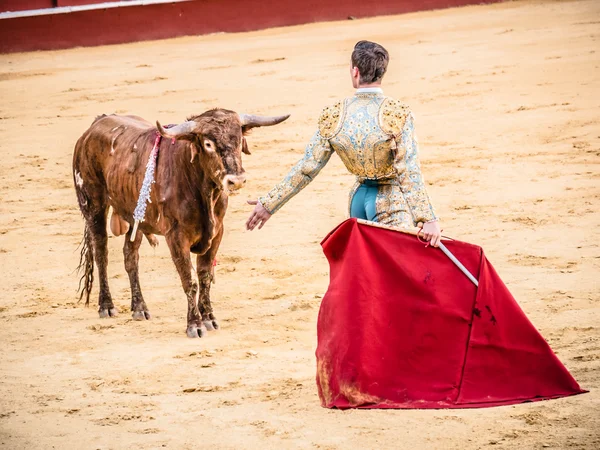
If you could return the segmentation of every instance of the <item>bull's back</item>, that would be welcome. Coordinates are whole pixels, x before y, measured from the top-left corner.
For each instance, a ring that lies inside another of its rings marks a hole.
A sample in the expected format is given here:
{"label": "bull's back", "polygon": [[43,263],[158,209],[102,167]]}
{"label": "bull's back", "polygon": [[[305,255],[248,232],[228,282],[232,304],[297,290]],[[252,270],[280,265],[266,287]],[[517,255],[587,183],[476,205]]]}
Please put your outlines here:
{"label": "bull's back", "polygon": [[135,116],[104,115],[98,117],[80,138],[75,147],[73,159],[73,172],[76,189],[87,191],[103,191],[109,199],[115,199],[124,205],[113,205],[120,209],[125,206],[128,210],[137,197],[143,176],[143,167],[149,156],[156,130],[154,126],[142,118]]}
{"label": "bull's back", "polygon": [[117,147],[121,147],[124,140],[129,140],[137,138],[148,132],[155,127],[149,122],[139,117],[135,116],[103,115],[97,117],[91,125],[80,138],[75,146],[74,155],[74,168],[83,168],[82,166],[86,160],[93,160],[94,163],[103,163],[106,157],[111,156],[115,156],[115,151]]}

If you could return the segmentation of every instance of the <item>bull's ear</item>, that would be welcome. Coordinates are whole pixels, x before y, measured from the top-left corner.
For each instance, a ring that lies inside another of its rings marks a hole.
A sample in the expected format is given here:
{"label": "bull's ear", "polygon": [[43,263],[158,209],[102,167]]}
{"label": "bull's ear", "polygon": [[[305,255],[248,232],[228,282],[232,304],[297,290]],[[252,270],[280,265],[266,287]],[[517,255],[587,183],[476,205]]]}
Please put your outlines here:
{"label": "bull's ear", "polygon": [[198,153],[196,145],[192,142],[190,142],[189,147],[190,145],[191,155],[190,163],[194,163],[193,162],[196,157]]}
{"label": "bull's ear", "polygon": [[242,152],[248,155],[251,155],[251,153],[248,148],[247,142],[245,138],[242,138]]}

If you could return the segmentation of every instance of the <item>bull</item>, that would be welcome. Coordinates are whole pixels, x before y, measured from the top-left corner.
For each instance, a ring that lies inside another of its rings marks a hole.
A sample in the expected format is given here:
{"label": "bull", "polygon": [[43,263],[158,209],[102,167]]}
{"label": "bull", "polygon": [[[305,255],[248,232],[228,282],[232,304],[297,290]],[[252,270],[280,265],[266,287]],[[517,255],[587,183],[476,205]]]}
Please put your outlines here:
{"label": "bull", "polygon": [[[85,221],[79,267],[83,274],[80,280],[80,300],[85,297],[88,306],[94,277],[94,262],[97,266],[99,281],[98,311],[101,318],[117,316],[117,312],[110,293],[107,275],[108,256],[107,241],[108,211],[112,208],[110,227],[114,235],[126,235],[123,249],[125,268],[130,280],[132,317],[136,320],[149,320],[151,316],[142,294],[139,279],[139,248],[145,235],[152,246],[158,243],[155,234],[164,236],[187,298],[187,336],[191,338],[201,337],[219,327],[210,302],[210,287],[214,277],[213,265],[223,236],[223,222],[230,194],[241,188],[246,181],[241,159],[242,152],[250,155],[245,136],[254,127],[277,125],[290,116],[266,117],[240,114],[224,109],[213,109],[166,130],[158,121],[156,127],[137,116],[102,115],[98,117],[76,143],[73,159],[73,176],[79,206]],[[154,181],[144,219],[135,230],[133,214],[144,178],[144,170],[155,142],[159,147]],[[192,265],[191,253],[196,254],[196,271]],[[165,139],[157,139],[158,133]]]}

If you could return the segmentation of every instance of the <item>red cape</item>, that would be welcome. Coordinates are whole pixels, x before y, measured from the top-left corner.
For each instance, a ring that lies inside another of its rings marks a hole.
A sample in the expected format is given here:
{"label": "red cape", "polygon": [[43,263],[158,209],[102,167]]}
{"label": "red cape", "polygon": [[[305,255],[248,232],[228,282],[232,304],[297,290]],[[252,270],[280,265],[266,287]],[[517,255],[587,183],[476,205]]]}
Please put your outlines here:
{"label": "red cape", "polygon": [[568,396],[584,392],[528,319],[484,255],[481,247],[458,241],[444,241],[445,245],[479,281],[478,289],[439,249],[425,247],[415,236],[360,224],[353,218],[342,223],[323,240],[322,246],[331,268],[330,285],[321,305],[318,321],[317,382],[322,405],[326,407],[349,408],[465,408],[503,405]]}

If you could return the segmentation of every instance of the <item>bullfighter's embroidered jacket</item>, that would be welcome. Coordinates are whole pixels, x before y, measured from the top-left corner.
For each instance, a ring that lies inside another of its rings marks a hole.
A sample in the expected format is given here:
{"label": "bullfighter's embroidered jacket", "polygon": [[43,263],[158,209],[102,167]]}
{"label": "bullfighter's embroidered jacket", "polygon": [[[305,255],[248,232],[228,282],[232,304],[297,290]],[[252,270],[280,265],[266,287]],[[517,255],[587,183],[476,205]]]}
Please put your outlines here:
{"label": "bullfighter's embroidered jacket", "polygon": [[359,184],[366,181],[376,182],[379,186],[376,202],[377,221],[390,226],[407,227],[437,219],[425,187],[418,158],[418,144],[413,115],[405,104],[384,95],[381,89],[358,89],[355,95],[325,108],[319,118],[318,129],[306,147],[304,156],[289,172],[284,179],[258,200],[271,213],[275,213],[298,192],[311,182],[329,160],[333,152],[337,153],[348,170],[358,178],[350,194],[350,202]]}

